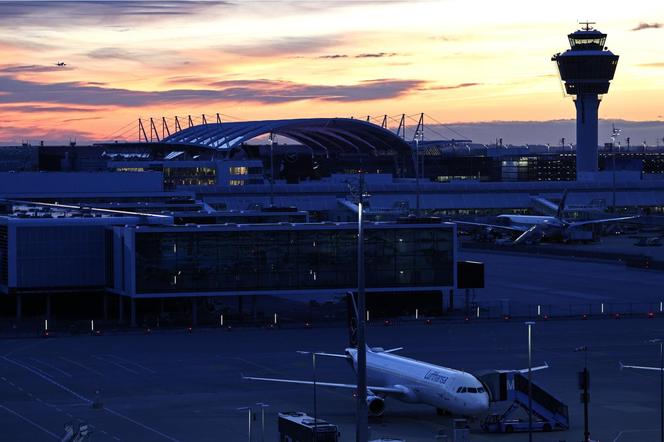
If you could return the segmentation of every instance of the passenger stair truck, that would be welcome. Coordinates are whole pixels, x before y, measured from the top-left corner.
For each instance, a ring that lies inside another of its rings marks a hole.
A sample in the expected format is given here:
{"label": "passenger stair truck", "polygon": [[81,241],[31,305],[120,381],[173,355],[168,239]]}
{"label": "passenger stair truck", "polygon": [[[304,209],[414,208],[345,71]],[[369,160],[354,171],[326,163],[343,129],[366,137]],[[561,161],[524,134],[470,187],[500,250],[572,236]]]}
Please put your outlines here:
{"label": "passenger stair truck", "polygon": [[[493,371],[481,373],[478,377],[484,384],[490,393],[492,402],[506,402],[510,404],[503,413],[490,413],[482,424],[483,431],[498,433],[508,433],[529,430],[528,409],[529,400],[528,395],[528,377],[517,371]],[[568,407],[552,395],[536,384],[532,382],[532,431],[544,431],[565,430],[569,429]]]}

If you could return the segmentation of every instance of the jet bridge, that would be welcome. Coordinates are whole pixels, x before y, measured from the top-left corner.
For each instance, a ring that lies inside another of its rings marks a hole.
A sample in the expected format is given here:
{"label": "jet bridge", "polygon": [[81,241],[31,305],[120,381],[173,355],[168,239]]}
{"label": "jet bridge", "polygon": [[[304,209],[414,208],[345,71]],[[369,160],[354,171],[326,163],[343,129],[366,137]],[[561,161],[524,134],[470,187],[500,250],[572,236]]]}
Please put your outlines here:
{"label": "jet bridge", "polygon": [[[518,371],[490,371],[478,375],[479,379],[485,386],[490,395],[491,402],[512,402],[503,413],[489,415],[483,426],[485,431],[498,432],[527,431],[528,427],[528,420],[520,419],[516,417],[519,410],[524,410],[527,416],[528,410],[528,377]],[[532,387],[532,399],[533,429],[541,431],[564,430],[569,429],[569,418],[567,405],[533,382]]]}

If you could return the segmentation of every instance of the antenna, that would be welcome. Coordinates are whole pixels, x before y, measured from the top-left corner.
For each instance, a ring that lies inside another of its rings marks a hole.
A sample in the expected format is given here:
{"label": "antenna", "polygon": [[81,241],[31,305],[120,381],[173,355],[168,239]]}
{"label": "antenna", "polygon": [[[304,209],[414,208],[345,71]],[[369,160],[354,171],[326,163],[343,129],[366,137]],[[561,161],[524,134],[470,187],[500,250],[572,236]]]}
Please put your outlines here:
{"label": "antenna", "polygon": [[594,29],[591,25],[597,24],[595,23],[597,22],[585,21],[583,22],[579,22],[579,24],[584,25],[582,28],[582,30],[587,31],[593,30]]}

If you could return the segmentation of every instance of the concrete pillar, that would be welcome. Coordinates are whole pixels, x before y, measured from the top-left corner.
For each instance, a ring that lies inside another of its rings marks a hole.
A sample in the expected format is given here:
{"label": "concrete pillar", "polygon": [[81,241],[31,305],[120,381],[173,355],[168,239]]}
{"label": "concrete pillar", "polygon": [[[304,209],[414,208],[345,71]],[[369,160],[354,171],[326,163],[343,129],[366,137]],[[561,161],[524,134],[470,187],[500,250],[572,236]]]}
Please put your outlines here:
{"label": "concrete pillar", "polygon": [[130,299],[130,316],[131,320],[130,324],[132,327],[136,327],[136,302],[135,300],[132,296]]}
{"label": "concrete pillar", "polygon": [[123,324],[124,318],[124,301],[123,297],[124,296],[118,295],[118,324]]}
{"label": "concrete pillar", "polygon": [[19,321],[22,319],[22,297],[19,293],[16,296],[16,320]]}
{"label": "concrete pillar", "polygon": [[103,307],[103,318],[106,322],[108,319],[108,295],[106,292],[103,294],[103,298],[102,300],[103,304],[102,309]]}
{"label": "concrete pillar", "polygon": [[47,319],[51,319],[51,296],[52,295],[48,294],[46,296],[46,307],[45,318]]}
{"label": "concrete pillar", "polygon": [[449,299],[448,312],[453,312],[454,308],[454,289],[450,289]]}
{"label": "concrete pillar", "polygon": [[191,300],[191,318],[192,326],[197,326],[198,322],[198,301],[197,303],[198,298],[196,297],[192,297]]}
{"label": "concrete pillar", "polygon": [[589,179],[598,169],[598,108],[600,103],[597,94],[584,94],[577,95],[575,103],[577,114],[577,125],[576,129],[577,141],[576,156],[577,160],[577,180]]}

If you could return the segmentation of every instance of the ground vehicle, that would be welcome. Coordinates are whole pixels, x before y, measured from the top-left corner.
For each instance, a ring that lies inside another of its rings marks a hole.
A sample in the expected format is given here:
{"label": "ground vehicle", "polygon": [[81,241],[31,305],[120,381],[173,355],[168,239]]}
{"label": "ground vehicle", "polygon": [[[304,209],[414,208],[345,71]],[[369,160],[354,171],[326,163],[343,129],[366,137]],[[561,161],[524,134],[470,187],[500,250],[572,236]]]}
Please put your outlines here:
{"label": "ground vehicle", "polygon": [[340,434],[336,425],[327,422],[321,419],[314,420],[314,418],[302,412],[280,412],[278,419],[279,442],[311,442],[315,440],[317,442],[338,442]]}
{"label": "ground vehicle", "polygon": [[[482,429],[487,432],[492,432],[496,433],[501,432],[508,433],[525,431],[529,431],[529,423],[527,419],[517,419],[505,418],[504,414],[489,414],[482,424]],[[542,431],[546,432],[551,431],[554,427],[555,423],[545,421],[534,417],[533,419],[532,426],[533,431]]]}

